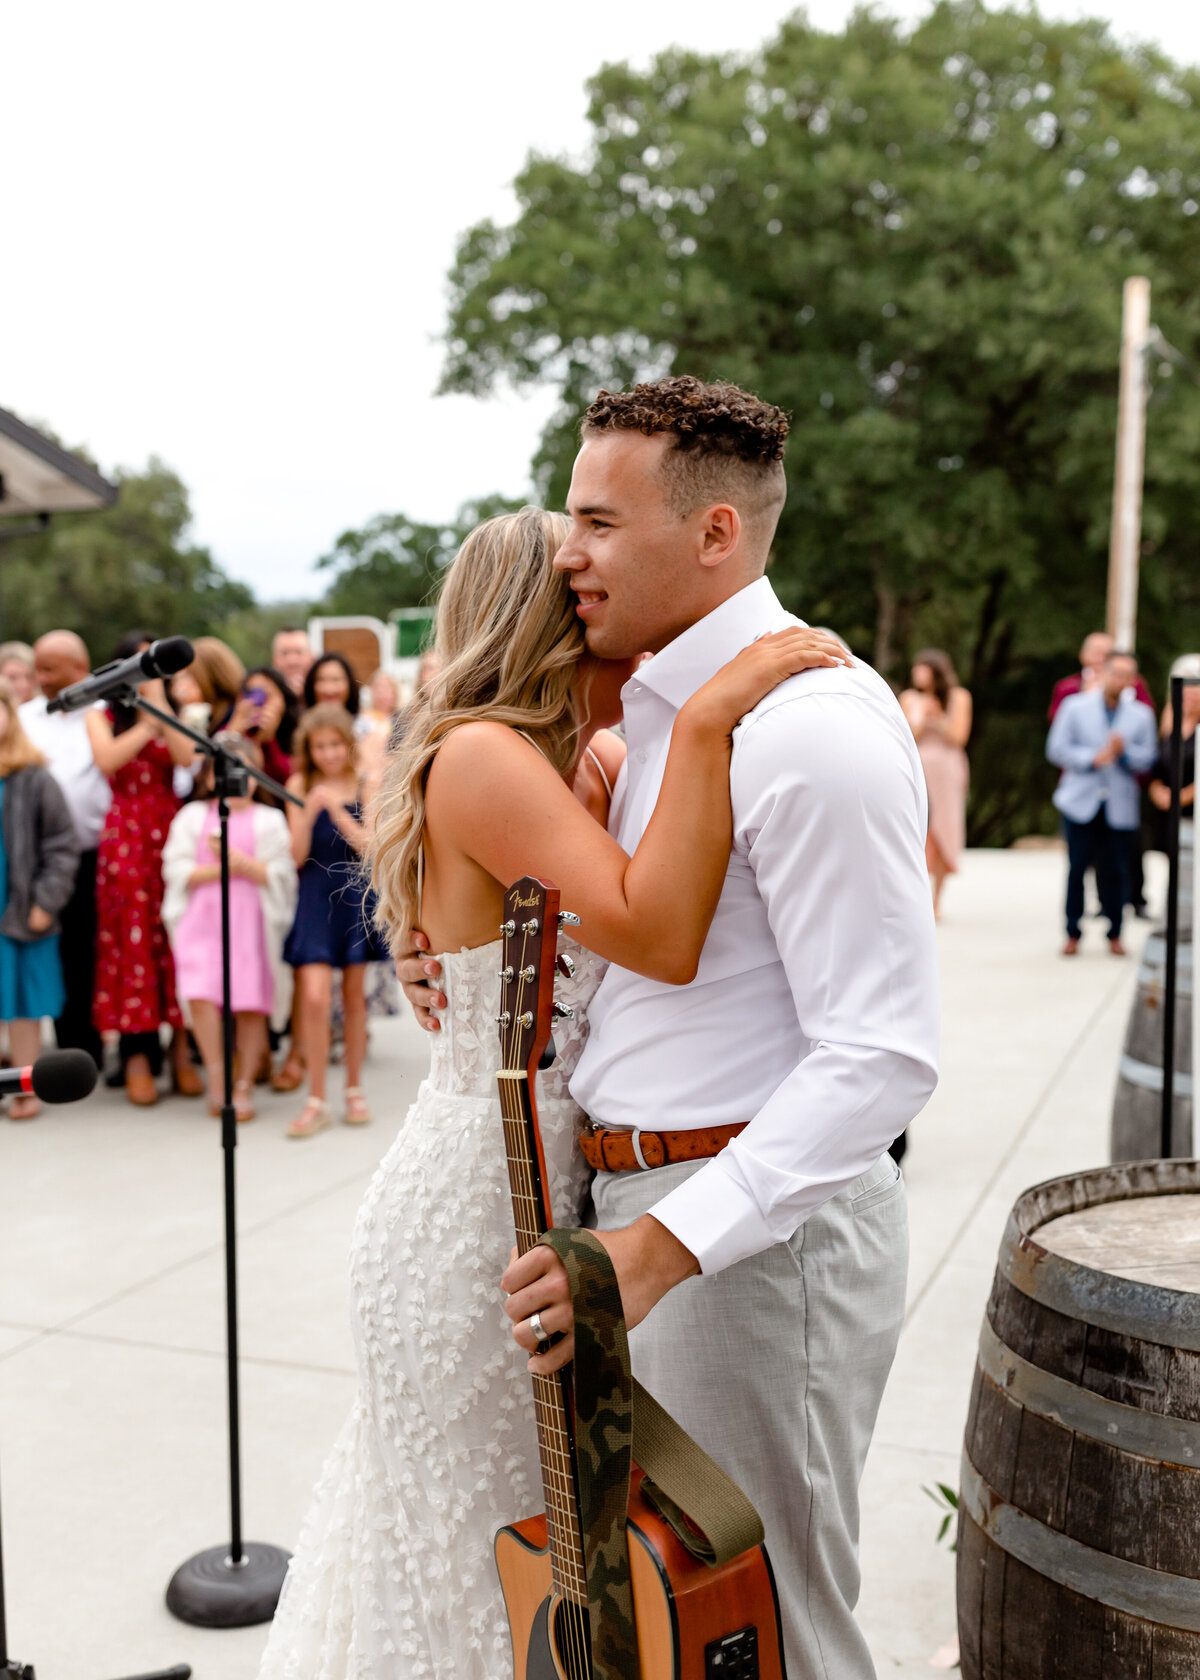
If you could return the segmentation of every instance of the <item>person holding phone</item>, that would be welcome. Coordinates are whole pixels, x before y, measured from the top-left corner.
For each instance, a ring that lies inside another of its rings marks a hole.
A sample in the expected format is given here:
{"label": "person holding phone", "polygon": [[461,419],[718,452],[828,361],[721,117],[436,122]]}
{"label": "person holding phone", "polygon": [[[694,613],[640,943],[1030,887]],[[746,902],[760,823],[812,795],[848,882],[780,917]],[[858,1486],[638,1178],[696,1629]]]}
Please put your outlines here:
{"label": "person holding phone", "polygon": [[256,742],[262,754],[264,772],[283,784],[292,772],[292,745],[300,714],[300,701],[292,691],[282,673],[270,665],[262,665],[247,672],[231,717],[230,728]]}

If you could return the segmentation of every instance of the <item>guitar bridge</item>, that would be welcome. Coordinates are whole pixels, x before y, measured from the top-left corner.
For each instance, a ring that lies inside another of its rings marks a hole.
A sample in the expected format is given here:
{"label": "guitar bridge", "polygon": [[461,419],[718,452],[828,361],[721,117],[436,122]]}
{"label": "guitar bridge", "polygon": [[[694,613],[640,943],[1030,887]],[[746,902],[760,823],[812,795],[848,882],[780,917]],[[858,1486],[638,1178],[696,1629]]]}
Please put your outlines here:
{"label": "guitar bridge", "polygon": [[749,1626],[708,1643],[705,1648],[705,1680],[759,1680],[759,1663],[757,1630],[756,1626]]}

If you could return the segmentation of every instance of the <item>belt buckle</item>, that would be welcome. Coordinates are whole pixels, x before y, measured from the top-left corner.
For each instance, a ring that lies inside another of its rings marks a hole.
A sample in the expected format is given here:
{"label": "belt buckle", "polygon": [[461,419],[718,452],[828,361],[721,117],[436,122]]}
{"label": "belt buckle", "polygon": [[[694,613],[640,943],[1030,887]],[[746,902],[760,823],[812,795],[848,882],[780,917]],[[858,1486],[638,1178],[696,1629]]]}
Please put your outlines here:
{"label": "belt buckle", "polygon": [[650,1165],[645,1158],[640,1143],[641,1132],[639,1128],[633,1128],[631,1135],[631,1143],[634,1155],[640,1170],[651,1170]]}

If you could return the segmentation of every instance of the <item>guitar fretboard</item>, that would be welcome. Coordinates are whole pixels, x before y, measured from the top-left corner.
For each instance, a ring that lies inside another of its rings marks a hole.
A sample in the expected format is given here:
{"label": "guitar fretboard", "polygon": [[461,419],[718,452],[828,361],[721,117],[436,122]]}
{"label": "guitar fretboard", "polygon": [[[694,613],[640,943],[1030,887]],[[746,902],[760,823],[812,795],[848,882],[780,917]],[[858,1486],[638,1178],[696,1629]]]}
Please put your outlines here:
{"label": "guitar fretboard", "polygon": [[[514,973],[511,1001],[506,995],[501,1019],[504,1060],[499,1086],[508,1172],[518,1253],[528,1253],[552,1222],[544,1185],[536,1128],[536,1110],[528,1076],[519,1063],[517,1026],[525,1012],[537,1008],[537,986],[531,976],[530,933],[518,923],[505,943],[505,973]],[[562,1597],[585,1608],[588,1602],[587,1582],[578,1512],[569,1374],[561,1372],[547,1376],[533,1375],[532,1383],[554,1590]]]}

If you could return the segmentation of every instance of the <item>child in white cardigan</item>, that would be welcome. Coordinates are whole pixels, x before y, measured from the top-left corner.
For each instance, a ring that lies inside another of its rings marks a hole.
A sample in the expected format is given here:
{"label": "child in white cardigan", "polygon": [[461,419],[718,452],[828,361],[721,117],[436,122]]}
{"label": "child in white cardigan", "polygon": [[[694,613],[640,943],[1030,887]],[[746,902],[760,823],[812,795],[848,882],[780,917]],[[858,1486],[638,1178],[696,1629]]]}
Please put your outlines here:
{"label": "child in white cardigan", "polygon": [[[282,947],[294,914],[298,878],[284,813],[245,797],[229,799],[231,982],[240,1076],[234,1086],[234,1105],[238,1121],[253,1119],[253,1078],[267,1050],[267,1020],[286,1025],[291,1005],[291,971],[282,961]],[[184,1002],[207,1071],[210,1114],[219,1115],[223,1083],[221,1015],[222,967],[218,814],[209,765],[198,780],[196,801],[183,807],[173,820],[163,854],[165,889],[162,913],[174,954],[177,996]],[[217,738],[248,763],[261,767],[261,752],[252,739],[229,733]]]}

